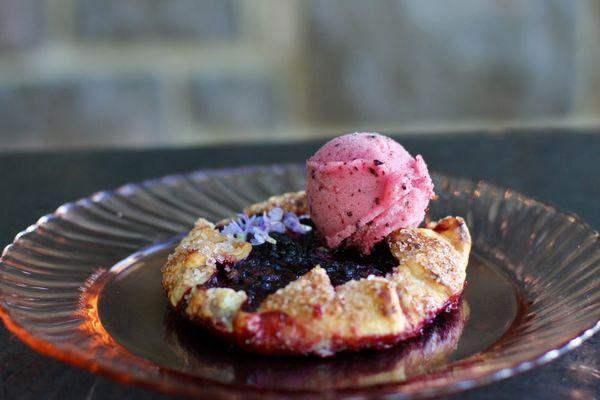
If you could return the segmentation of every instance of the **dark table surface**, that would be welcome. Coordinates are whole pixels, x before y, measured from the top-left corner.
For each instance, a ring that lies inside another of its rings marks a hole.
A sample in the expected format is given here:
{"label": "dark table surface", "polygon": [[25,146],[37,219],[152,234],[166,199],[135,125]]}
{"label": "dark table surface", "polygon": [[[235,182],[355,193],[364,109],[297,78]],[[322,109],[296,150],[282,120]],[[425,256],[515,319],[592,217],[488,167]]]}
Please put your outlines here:
{"label": "dark table surface", "polygon": [[[304,143],[235,146],[200,148],[143,150],[110,150],[62,153],[0,154],[0,181],[2,185],[0,196],[0,243],[8,244],[18,232],[34,222],[41,216],[54,210],[62,203],[86,196],[98,190],[112,188],[128,182],[197,169],[283,162],[301,162],[319,147],[318,141]],[[600,132],[540,131],[504,132],[439,136],[401,137],[401,141],[410,152],[423,154],[431,169],[477,180],[483,179],[503,187],[510,187],[527,195],[552,203],[565,210],[577,213],[595,229],[600,230]],[[146,390],[122,385],[33,352],[4,328],[0,326],[0,399],[163,399],[168,397]],[[550,399],[565,398],[588,399],[600,398],[600,335],[596,335],[578,348],[545,366],[495,384],[454,396],[461,399],[491,398],[506,399]]]}

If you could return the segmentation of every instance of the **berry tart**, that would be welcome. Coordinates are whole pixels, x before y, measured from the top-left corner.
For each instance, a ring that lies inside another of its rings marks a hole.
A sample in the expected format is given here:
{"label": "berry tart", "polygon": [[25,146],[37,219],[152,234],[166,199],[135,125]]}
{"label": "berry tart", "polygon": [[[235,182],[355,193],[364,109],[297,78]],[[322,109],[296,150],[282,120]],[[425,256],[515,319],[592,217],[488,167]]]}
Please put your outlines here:
{"label": "berry tart", "polygon": [[266,354],[315,355],[325,357],[343,351],[371,348],[385,348],[417,335],[439,313],[456,305],[463,291],[471,243],[470,235],[463,218],[450,216],[420,227],[429,201],[433,196],[433,185],[421,156],[413,158],[396,142],[382,135],[364,133],[344,135],[329,142],[307,161],[307,191],[281,194],[249,207],[236,217],[214,223],[201,218],[176,248],[163,269],[163,285],[171,305],[184,317],[248,350]]}

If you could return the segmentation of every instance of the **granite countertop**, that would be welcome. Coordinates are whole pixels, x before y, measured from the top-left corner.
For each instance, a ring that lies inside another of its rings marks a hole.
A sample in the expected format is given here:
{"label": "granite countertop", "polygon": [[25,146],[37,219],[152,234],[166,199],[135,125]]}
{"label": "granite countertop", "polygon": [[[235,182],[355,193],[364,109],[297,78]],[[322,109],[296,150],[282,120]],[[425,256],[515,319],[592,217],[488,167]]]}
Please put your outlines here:
{"label": "granite countertop", "polygon": [[[43,153],[0,154],[0,178],[3,188],[0,198],[0,243],[8,244],[18,232],[63,203],[129,182],[197,169],[283,162],[301,162],[323,142],[304,142],[291,144],[266,144],[177,149],[129,150],[103,150],[62,153]],[[443,135],[407,136],[399,139],[411,153],[422,153],[432,170],[494,183],[503,187],[510,187],[532,197],[555,204],[560,208],[576,213],[596,230],[600,229],[600,132],[546,131],[537,131]],[[0,326],[0,398],[13,399],[130,399],[161,399],[169,397],[143,389],[122,385],[33,352],[4,328]],[[488,386],[453,396],[457,399],[493,398],[510,399],[600,398],[600,336],[596,335],[578,348],[545,366]]]}

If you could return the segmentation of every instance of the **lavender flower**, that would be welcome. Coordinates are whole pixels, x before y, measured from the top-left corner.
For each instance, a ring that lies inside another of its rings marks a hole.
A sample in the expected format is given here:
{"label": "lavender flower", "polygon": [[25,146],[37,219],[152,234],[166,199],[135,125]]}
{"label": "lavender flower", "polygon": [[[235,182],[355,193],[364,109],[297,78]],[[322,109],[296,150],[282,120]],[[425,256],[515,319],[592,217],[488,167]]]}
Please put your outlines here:
{"label": "lavender flower", "polygon": [[310,226],[301,224],[297,215],[290,212],[284,213],[280,207],[276,207],[260,216],[249,216],[245,214],[238,214],[238,218],[227,224],[221,231],[225,235],[245,241],[249,241],[252,245],[259,245],[268,242],[273,244],[277,242],[268,234],[271,232],[283,233],[287,230],[297,233],[303,234],[311,230]]}
{"label": "lavender flower", "polygon": [[236,238],[244,240],[246,239],[246,232],[242,226],[237,222],[239,221],[233,221],[224,226],[221,231],[224,235],[236,237]]}
{"label": "lavender flower", "polygon": [[241,240],[246,241],[247,239],[248,233],[250,233],[252,227],[256,225],[257,216],[248,217],[250,216],[241,213],[237,215],[237,219],[233,220],[223,228],[221,232],[226,235],[234,237]]}
{"label": "lavender flower", "polygon": [[298,216],[291,212],[286,212],[283,218],[283,223],[287,229],[291,231],[296,233],[303,234],[311,230],[311,226],[302,224],[301,223]]}
{"label": "lavender flower", "polygon": [[269,236],[268,231],[264,230],[259,227],[251,227],[250,232],[248,233],[250,233],[252,237],[250,241],[251,245],[259,245],[264,243],[267,242],[274,244],[276,243],[275,239]]}
{"label": "lavender flower", "polygon": [[275,207],[270,210],[267,215],[267,219],[269,222],[269,230],[280,233],[285,233],[286,227],[282,221],[283,214],[283,210],[279,207]]}

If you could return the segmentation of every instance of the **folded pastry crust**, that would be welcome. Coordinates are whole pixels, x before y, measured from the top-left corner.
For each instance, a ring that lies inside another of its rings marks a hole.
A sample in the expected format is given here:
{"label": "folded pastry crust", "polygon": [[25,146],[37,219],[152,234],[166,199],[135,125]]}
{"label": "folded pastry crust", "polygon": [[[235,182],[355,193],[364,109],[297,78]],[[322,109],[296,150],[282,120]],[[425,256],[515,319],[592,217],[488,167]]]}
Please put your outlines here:
{"label": "folded pastry crust", "polygon": [[[176,248],[163,269],[163,284],[171,305],[177,309],[186,317],[249,350],[268,354],[312,354],[320,356],[329,356],[341,351],[369,348],[384,348],[415,335],[441,311],[457,302],[464,288],[466,271],[471,244],[470,234],[463,219],[459,217],[446,217],[423,228],[400,229],[385,238],[398,264],[390,273],[347,282],[334,288],[326,271],[318,265],[308,272],[270,295],[260,303],[256,311],[248,312],[241,309],[248,296],[243,290],[219,287],[208,288],[204,286],[217,272],[217,263],[234,263],[247,257],[252,249],[251,244],[222,235],[214,224],[201,218],[189,234]],[[250,215],[257,214],[275,207],[299,214],[306,214],[307,208],[304,192],[295,192],[273,197],[264,202],[253,205],[244,211]]]}

